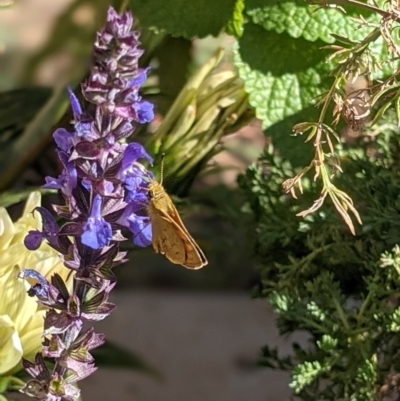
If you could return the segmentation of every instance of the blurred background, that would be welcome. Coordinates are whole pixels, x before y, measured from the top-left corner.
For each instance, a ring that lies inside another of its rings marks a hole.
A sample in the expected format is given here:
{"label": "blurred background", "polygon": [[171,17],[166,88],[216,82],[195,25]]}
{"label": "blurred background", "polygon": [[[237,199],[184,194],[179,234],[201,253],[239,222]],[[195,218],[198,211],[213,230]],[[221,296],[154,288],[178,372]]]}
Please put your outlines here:
{"label": "blurred background", "polygon": [[[181,196],[175,199],[186,225],[209,259],[209,265],[200,271],[193,272],[169,263],[150,249],[138,250],[126,244],[130,252],[130,262],[117,269],[118,283],[112,299],[117,305],[117,310],[97,327],[115,345],[132,353],[132,359],[128,360],[129,369],[123,368],[124,352],[114,351],[115,360],[110,363],[110,354],[95,374],[81,383],[84,400],[134,399],[138,401],[246,401],[268,401],[289,399],[288,376],[259,367],[256,363],[261,347],[267,343],[278,346],[285,353],[287,343],[278,337],[273,315],[265,301],[251,299],[251,291],[257,281],[256,263],[253,259],[253,237],[251,216],[243,208],[243,197],[236,185],[237,176],[256,159],[265,145],[265,138],[258,122],[248,109],[240,122],[224,133],[216,155],[209,156],[200,170],[194,167],[189,184],[176,183],[171,172],[169,193]],[[69,116],[64,89],[68,83],[79,93],[78,84],[89,71],[91,49],[96,29],[103,24],[108,3],[102,1],[42,0],[17,0],[9,7],[0,9],[0,177],[2,191],[22,191],[41,186],[46,175],[56,176],[59,170],[53,147],[51,134],[57,126],[68,126]],[[157,158],[156,142],[150,138],[163,123],[165,115],[190,76],[210,59],[219,47],[226,48],[218,71],[231,71],[231,56],[232,38],[224,35],[191,41],[160,35],[145,29],[142,35],[144,46],[148,51],[144,61],[153,67],[144,95],[156,104],[157,116],[155,123],[136,137],[146,144],[148,140]],[[173,158],[179,159],[179,148],[177,156],[167,150],[166,172],[173,171]],[[46,196],[44,203],[58,202],[55,195]],[[10,208],[10,213],[19,216],[20,204]]]}

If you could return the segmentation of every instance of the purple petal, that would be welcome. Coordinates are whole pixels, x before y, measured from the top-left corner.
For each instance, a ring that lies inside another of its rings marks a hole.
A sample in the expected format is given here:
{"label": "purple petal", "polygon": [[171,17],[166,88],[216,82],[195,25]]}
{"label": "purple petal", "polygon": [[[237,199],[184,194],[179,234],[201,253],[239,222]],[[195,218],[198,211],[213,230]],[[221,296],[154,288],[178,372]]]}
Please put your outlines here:
{"label": "purple petal", "polygon": [[44,189],[55,189],[57,190],[62,188],[65,181],[65,177],[62,175],[61,175],[57,178],[55,178],[50,176],[46,176],[45,178],[46,184],[44,185],[43,186]]}
{"label": "purple petal", "polygon": [[25,245],[28,249],[33,250],[37,249],[43,239],[47,239],[50,245],[56,248],[59,244],[58,238],[59,228],[54,218],[48,210],[42,207],[37,207],[33,210],[40,212],[43,222],[43,231],[34,230],[30,231],[24,241]]}
{"label": "purple petal", "polygon": [[135,216],[129,220],[129,228],[133,235],[133,243],[140,247],[146,247],[150,245],[152,241],[152,228],[148,217],[140,216]]}
{"label": "purple petal", "polygon": [[93,249],[99,249],[104,247],[108,245],[112,238],[112,230],[111,226],[101,215],[101,208],[102,200],[100,195],[96,195],[93,200],[91,214],[86,223],[84,224],[83,229],[84,233],[82,234],[81,239],[82,243],[88,246]]}
{"label": "purple petal", "polygon": [[100,219],[95,219],[89,218],[87,222],[83,228],[84,232],[82,235],[81,240],[83,244],[88,246],[93,249],[99,249],[104,247],[108,245],[111,240],[112,236],[112,232],[111,225],[102,218]]}
{"label": "purple petal", "polygon": [[151,164],[153,163],[153,159],[150,157],[146,151],[143,146],[138,143],[132,142],[125,149],[122,164],[122,169],[125,170],[132,166],[132,164],[136,161],[141,158],[147,159],[146,160]]}
{"label": "purple petal", "polygon": [[87,140],[92,141],[99,138],[99,137],[94,129],[93,124],[93,120],[88,117],[83,117],[76,121],[74,127],[75,125],[76,134],[78,138],[83,138]]}
{"label": "purple petal", "polygon": [[40,246],[42,242],[46,237],[45,233],[35,230],[30,230],[24,240],[24,245],[25,245],[27,249],[32,251],[37,250]]}
{"label": "purple petal", "polygon": [[67,131],[67,130],[63,128],[59,128],[54,132],[53,137],[54,139],[58,148],[67,153],[69,153],[71,149],[73,146],[73,142],[72,137],[73,139],[73,134]]}
{"label": "purple petal", "polygon": [[141,124],[147,123],[151,122],[154,118],[154,106],[151,102],[144,101],[140,103],[134,103],[133,106],[132,106],[136,113],[136,121],[137,121]]}
{"label": "purple petal", "polygon": [[34,270],[30,269],[24,269],[19,272],[18,277],[22,279],[29,278],[38,281],[38,283],[32,286],[28,291],[28,295],[32,297],[36,296],[40,299],[47,300],[49,293],[49,283],[41,274]]}
{"label": "purple petal", "polygon": [[142,86],[146,80],[147,78],[147,73],[149,69],[150,68],[146,68],[139,71],[139,74],[129,82],[128,87],[134,87],[138,88]]}
{"label": "purple petal", "polygon": [[59,232],[59,228],[57,223],[51,213],[46,209],[42,207],[37,207],[34,209],[40,213],[43,220],[43,227],[44,231],[48,236],[55,235]]}
{"label": "purple petal", "polygon": [[64,195],[71,196],[73,189],[75,189],[77,185],[77,171],[73,162],[70,162],[66,153],[59,151],[57,151],[60,160],[64,166],[63,173],[57,178],[51,177],[49,176],[45,177],[46,183],[42,188],[49,189],[61,189]]}
{"label": "purple petal", "polygon": [[89,192],[91,190],[92,186],[91,180],[85,177],[84,177],[81,182],[83,187]]}

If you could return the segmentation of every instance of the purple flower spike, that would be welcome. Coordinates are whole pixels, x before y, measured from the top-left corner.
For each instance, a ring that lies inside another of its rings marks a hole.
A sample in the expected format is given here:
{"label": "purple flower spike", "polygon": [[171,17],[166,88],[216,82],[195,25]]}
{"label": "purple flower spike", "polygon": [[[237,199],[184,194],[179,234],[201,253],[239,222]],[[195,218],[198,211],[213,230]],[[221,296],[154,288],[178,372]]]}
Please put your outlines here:
{"label": "purple flower spike", "polygon": [[[60,190],[64,203],[52,206],[58,216],[58,220],[47,210],[41,207],[35,209],[43,219],[43,230],[31,230],[24,240],[27,249],[36,250],[44,240],[59,253],[62,261],[73,277],[73,289],[69,288],[59,275],[54,274],[49,283],[34,270],[26,269],[19,274],[21,278],[33,279],[36,283],[29,290],[30,296],[36,296],[38,303],[47,309],[44,321],[44,340],[42,353],[37,354],[34,363],[23,361],[24,367],[33,378],[26,385],[22,391],[42,401],[74,401],[80,394],[73,384],[94,372],[96,368],[90,351],[104,343],[104,335],[95,333],[93,328],[83,332],[84,321],[98,321],[108,316],[116,306],[108,301],[110,292],[115,286],[114,267],[126,261],[126,253],[119,250],[119,243],[125,239],[121,229],[131,233],[135,244],[145,247],[151,243],[152,234],[149,217],[138,215],[148,204],[148,184],[153,177],[141,162],[152,163],[152,159],[140,144],[125,140],[134,133],[135,125],[150,122],[154,117],[153,105],[141,98],[139,91],[147,78],[148,68],[139,69],[139,58],[143,52],[139,47],[139,33],[130,31],[134,20],[129,12],[119,15],[111,6],[108,11],[106,24],[98,34],[94,48],[94,63],[89,78],[81,86],[84,99],[91,104],[92,115],[83,108],[74,92],[68,87],[69,99],[74,119],[72,129],[58,128],[53,135],[57,148],[57,153],[63,168],[58,178],[46,177],[45,188]],[[44,361],[44,357],[53,360],[48,366]]]}
{"label": "purple flower spike", "polygon": [[83,227],[84,232],[81,239],[82,243],[94,249],[99,249],[104,247],[108,245],[111,240],[112,236],[112,231],[111,226],[101,215],[101,206],[102,200],[99,194],[94,197],[90,216],[86,223]]}

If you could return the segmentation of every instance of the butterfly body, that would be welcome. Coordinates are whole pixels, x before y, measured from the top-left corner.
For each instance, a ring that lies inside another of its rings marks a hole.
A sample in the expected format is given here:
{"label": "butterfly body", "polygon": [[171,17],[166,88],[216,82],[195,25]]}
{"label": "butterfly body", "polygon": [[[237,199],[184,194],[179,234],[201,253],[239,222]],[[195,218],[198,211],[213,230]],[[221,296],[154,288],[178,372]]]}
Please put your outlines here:
{"label": "butterfly body", "polygon": [[189,269],[199,269],[207,264],[208,262],[203,252],[189,233],[184,225],[174,204],[162,185],[162,184],[154,180],[150,183],[148,188],[149,198],[148,213],[150,218],[152,229],[152,244],[155,252],[162,254],[171,262],[175,264],[179,264]]}

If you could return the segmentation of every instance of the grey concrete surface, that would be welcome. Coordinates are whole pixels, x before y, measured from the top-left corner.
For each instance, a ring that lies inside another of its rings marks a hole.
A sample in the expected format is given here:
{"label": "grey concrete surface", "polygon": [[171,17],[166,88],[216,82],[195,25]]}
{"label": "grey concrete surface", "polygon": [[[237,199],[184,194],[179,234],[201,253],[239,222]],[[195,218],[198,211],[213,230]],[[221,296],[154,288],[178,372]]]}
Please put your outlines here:
{"label": "grey concrete surface", "polygon": [[255,362],[261,347],[266,344],[278,345],[284,354],[289,350],[288,343],[278,336],[274,321],[274,315],[266,303],[259,300],[251,300],[247,293],[182,293],[158,291],[122,292],[114,294],[113,300],[118,306],[111,316],[96,326],[97,331],[103,331],[109,339],[138,354],[161,373],[164,377],[161,381],[137,372],[115,369],[100,368],[95,374],[81,382],[83,401],[129,400],[142,401],[284,401],[289,399],[290,391],[288,387],[289,378],[287,374],[257,367]]}

